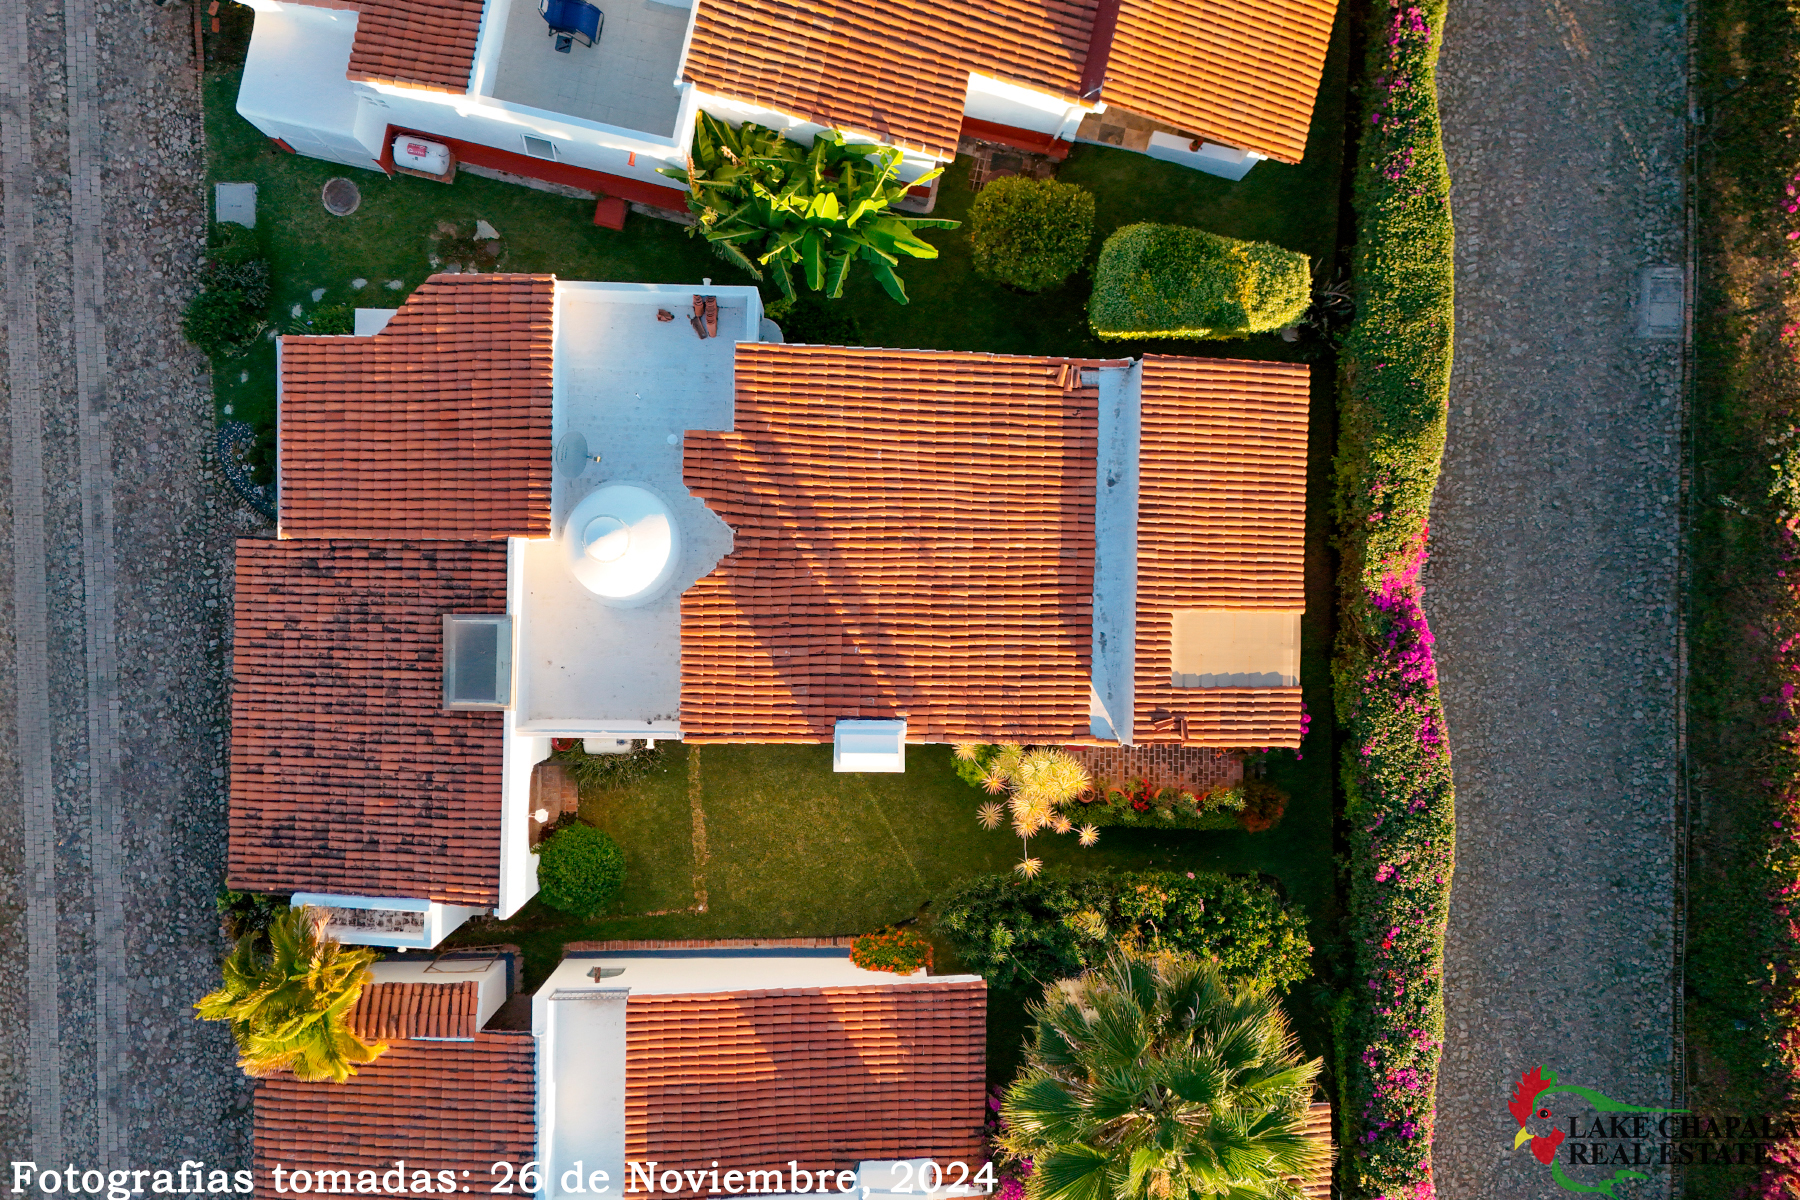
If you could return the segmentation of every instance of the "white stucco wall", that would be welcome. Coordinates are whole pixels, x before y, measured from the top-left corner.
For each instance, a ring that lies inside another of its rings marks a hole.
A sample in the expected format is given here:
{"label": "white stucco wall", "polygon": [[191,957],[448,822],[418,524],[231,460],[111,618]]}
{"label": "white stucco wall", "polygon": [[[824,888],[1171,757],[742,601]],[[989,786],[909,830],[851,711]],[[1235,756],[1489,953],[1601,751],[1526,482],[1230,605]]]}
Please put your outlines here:
{"label": "white stucco wall", "polygon": [[1100,105],[1084,105],[1062,97],[972,72],[964,112],[968,117],[1050,135],[1071,142],[1085,113],[1102,109]]}
{"label": "white stucco wall", "polygon": [[[694,89],[685,84],[673,138],[662,138],[505,102],[480,94],[452,94],[379,83],[354,82],[345,78],[357,22],[356,12],[287,3],[282,0],[256,0],[257,15],[237,104],[238,111],[267,136],[281,138],[303,155],[378,171],[387,126],[467,141],[523,155],[525,134],[553,141],[559,163],[677,189],[678,183],[656,173],[658,167],[683,165],[697,107]],[[473,80],[485,87],[500,39],[484,28]]]}

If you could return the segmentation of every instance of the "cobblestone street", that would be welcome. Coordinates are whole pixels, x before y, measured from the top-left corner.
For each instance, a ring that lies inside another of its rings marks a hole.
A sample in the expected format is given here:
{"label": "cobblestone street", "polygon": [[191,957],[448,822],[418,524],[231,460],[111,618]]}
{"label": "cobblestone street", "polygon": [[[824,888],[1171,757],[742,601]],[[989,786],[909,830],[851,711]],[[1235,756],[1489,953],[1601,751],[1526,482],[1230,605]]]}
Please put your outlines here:
{"label": "cobblestone street", "polygon": [[[1452,0],[1440,63],[1440,90],[1457,231],[1457,344],[1445,472],[1434,506],[1434,554],[1426,590],[1454,753],[1459,835],[1446,970],[1447,1033],[1433,1158],[1439,1193],[1450,1198],[1566,1195],[1527,1150],[1512,1149],[1517,1125],[1505,1108],[1513,1082],[1536,1065],[1631,1104],[1663,1105],[1671,1092],[1677,567],[1681,342],[1636,338],[1640,270],[1684,263],[1682,179],[1685,36],[1681,5],[1667,0]],[[1631,1192],[1639,1197],[1668,1194],[1667,1170]]]}
{"label": "cobblestone street", "polygon": [[178,322],[205,238],[204,161],[191,6],[68,2],[9,6],[0,58],[0,180],[5,256],[3,515],[7,553],[0,556],[0,855],[0,1125],[10,1158],[87,1166],[248,1166],[248,1088],[235,1070],[226,1031],[194,1022],[189,1005],[216,982],[219,942],[213,898],[223,874],[230,542],[257,524],[217,477],[206,361],[183,341]]}

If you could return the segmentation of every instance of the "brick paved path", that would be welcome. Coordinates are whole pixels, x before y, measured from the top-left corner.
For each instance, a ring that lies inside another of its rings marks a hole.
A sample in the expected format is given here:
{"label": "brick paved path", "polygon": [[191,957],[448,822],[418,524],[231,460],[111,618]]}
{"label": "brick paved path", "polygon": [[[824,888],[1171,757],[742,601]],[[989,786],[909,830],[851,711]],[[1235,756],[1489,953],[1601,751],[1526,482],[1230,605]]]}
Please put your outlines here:
{"label": "brick paved path", "polygon": [[9,6],[0,23],[0,196],[5,262],[3,413],[7,482],[0,499],[0,676],[0,906],[0,1132],[11,1157],[100,1168],[177,1166],[186,1158],[232,1168],[248,1164],[246,1090],[221,1029],[192,1021],[190,1003],[215,983],[220,948],[212,899],[222,877],[230,538],[256,524],[216,480],[209,458],[213,423],[204,361],[181,341],[178,321],[205,237],[204,166],[189,7],[52,2]]}
{"label": "brick paved path", "polygon": [[[1512,1079],[1537,1064],[1631,1104],[1666,1104],[1671,1070],[1675,612],[1680,344],[1634,340],[1636,280],[1644,265],[1685,262],[1681,178],[1685,34],[1673,0],[1451,0],[1439,78],[1457,229],[1457,349],[1445,475],[1434,505],[1434,553],[1427,590],[1455,759],[1459,839],[1446,972],[1447,1030],[1434,1159],[1439,1192],[1448,1198],[1566,1196],[1525,1150],[1511,1150],[1516,1124],[1504,1108]],[[1634,1200],[1668,1193],[1667,1173],[1620,1191]]]}

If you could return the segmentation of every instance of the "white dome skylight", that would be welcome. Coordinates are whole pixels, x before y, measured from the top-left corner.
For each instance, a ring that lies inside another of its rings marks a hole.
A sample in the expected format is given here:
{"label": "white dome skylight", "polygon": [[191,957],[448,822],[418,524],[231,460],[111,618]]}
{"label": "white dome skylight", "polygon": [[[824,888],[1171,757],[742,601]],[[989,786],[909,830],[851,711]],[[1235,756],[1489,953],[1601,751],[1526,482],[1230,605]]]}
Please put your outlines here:
{"label": "white dome skylight", "polygon": [[604,602],[617,607],[633,607],[653,599],[672,578],[680,553],[679,530],[667,505],[657,493],[641,484],[615,483],[600,487],[579,502],[569,516],[563,532],[566,559],[575,578]]}

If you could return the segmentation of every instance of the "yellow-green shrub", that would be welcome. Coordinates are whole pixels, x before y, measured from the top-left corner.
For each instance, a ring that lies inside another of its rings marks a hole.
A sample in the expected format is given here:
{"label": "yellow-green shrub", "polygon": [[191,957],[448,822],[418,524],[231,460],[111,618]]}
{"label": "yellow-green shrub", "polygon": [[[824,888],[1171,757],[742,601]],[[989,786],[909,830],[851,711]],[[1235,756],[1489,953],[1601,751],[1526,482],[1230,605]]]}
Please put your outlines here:
{"label": "yellow-green shrub", "polygon": [[1305,255],[1267,243],[1236,240],[1188,227],[1145,223],[1122,227],[1109,237],[1100,252],[1089,309],[1090,324],[1100,338],[1226,338],[1275,330],[1299,321],[1311,303],[1309,261]]}

